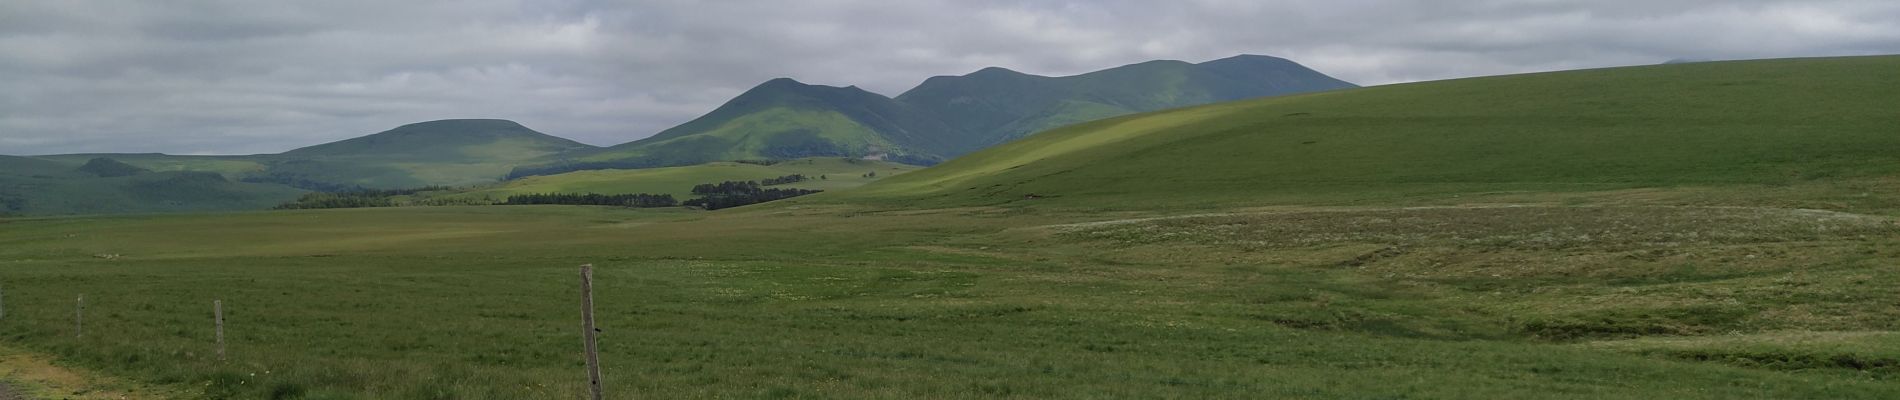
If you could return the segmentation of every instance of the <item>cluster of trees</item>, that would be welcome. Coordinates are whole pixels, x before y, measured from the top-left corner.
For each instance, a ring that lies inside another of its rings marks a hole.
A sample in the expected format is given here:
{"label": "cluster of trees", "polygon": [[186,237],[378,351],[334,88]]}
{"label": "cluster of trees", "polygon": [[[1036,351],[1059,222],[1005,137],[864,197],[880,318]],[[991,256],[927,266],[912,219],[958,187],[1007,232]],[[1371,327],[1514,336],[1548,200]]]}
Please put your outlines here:
{"label": "cluster of trees", "polygon": [[281,210],[304,209],[366,208],[379,207],[392,207],[398,205],[388,196],[379,196],[351,193],[336,193],[312,192],[304,195],[293,201],[279,205],[273,208]]}
{"label": "cluster of trees", "polygon": [[596,162],[569,162],[545,165],[523,166],[514,167],[504,180],[511,180],[534,176],[555,175],[570,172],[596,170],[619,169],[637,169],[676,166],[671,163],[662,162],[653,160],[638,159],[632,160]]}
{"label": "cluster of trees", "polygon": [[603,194],[544,193],[540,194],[510,195],[502,205],[586,205],[617,206],[641,208],[673,207],[681,204],[673,196],[665,194],[656,195],[652,194],[615,194],[611,195]]}
{"label": "cluster of trees", "polygon": [[146,169],[134,166],[109,158],[93,158],[86,164],[78,168],[79,172],[87,173],[101,177],[120,177],[131,176],[151,172]]}
{"label": "cluster of trees", "polygon": [[360,186],[335,183],[311,179],[300,175],[276,173],[271,173],[266,175],[256,176],[249,176],[239,179],[243,182],[253,183],[280,184],[300,189],[329,193],[342,193],[365,189]]}
{"label": "cluster of trees", "polygon": [[811,179],[801,174],[794,174],[757,181],[728,181],[695,185],[692,190],[693,194],[700,197],[682,202],[667,194],[536,193],[509,196],[503,202],[496,202],[492,199],[445,198],[429,199],[397,199],[403,196],[412,196],[422,192],[454,190],[445,186],[432,186],[402,189],[369,189],[358,187],[340,188],[333,192],[315,192],[306,194],[294,201],[277,206],[276,209],[312,209],[466,205],[583,205],[643,208],[673,207],[682,205],[714,210],[760,203],[817,193],[819,190],[765,187],[806,181]]}
{"label": "cluster of trees", "polygon": [[0,216],[21,213],[26,209],[27,200],[19,197],[14,197],[0,196]]}
{"label": "cluster of trees", "polygon": [[399,189],[375,189],[359,188],[341,192],[343,194],[350,194],[387,197],[412,195],[423,192],[453,190],[453,187],[445,186],[423,186],[423,187]]}
{"label": "cluster of trees", "polygon": [[[393,197],[413,195],[422,192],[452,190],[449,186],[426,186],[417,188],[397,189],[370,189],[354,187],[333,192],[315,192],[306,194],[293,201],[273,207],[280,210],[297,209],[371,208],[376,207],[391,207],[401,205]],[[437,201],[435,205],[460,205],[466,201]]]}
{"label": "cluster of trees", "polygon": [[921,166],[933,166],[943,162],[942,158],[904,154],[892,155],[886,156],[884,160],[887,161],[902,164]]}
{"label": "cluster of trees", "polygon": [[755,181],[722,181],[724,182],[701,184],[695,185],[692,189],[692,194],[704,196],[719,195],[737,193],[748,193],[762,191],[762,185]]}
{"label": "cluster of trees", "polygon": [[818,190],[787,188],[764,188],[758,181],[726,181],[721,183],[696,185],[692,192],[703,197],[687,200],[683,205],[703,208],[709,210],[714,210],[773,201],[822,192]]}
{"label": "cluster of trees", "polygon": [[494,199],[490,198],[427,198],[423,199],[413,199],[406,205],[417,206],[459,206],[496,205]]}
{"label": "cluster of trees", "polygon": [[759,182],[763,186],[771,186],[801,182],[809,179],[801,174],[792,174],[794,175],[789,175],[765,179]]}

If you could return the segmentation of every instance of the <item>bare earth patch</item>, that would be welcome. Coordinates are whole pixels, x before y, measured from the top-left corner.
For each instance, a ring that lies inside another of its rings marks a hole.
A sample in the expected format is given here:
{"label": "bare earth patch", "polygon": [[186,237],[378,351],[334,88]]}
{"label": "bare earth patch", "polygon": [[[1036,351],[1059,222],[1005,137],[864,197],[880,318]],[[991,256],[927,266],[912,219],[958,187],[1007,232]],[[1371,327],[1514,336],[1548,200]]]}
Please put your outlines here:
{"label": "bare earth patch", "polygon": [[56,365],[47,358],[0,347],[0,400],[24,400],[40,398],[63,399],[109,399],[116,400],[160,399],[172,397],[153,390]]}

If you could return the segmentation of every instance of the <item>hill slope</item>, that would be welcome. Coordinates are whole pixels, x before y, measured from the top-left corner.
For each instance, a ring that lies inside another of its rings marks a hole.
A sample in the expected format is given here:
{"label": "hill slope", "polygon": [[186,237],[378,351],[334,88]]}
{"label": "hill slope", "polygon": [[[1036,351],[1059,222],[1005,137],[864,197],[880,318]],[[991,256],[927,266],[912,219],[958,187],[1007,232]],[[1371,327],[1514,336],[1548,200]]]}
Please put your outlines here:
{"label": "hill slope", "polygon": [[183,156],[159,154],[81,154],[38,156],[32,158],[69,163],[84,163],[95,158],[106,157],[135,167],[158,171],[201,171],[216,172],[230,179],[262,183],[274,183],[314,190],[333,190],[357,187],[378,188],[403,188],[436,185],[469,185],[493,182],[502,179],[513,167],[563,153],[595,147],[538,132],[514,122],[505,120],[465,119],[414,123],[371,135],[296,149],[280,154],[240,156]]}
{"label": "hill slope", "polygon": [[789,159],[807,157],[857,157],[906,159],[915,162],[931,162],[937,159],[911,149],[930,147],[931,141],[950,136],[950,129],[921,112],[883,96],[854,87],[835,87],[812,85],[782,78],[766,82],[731,100],[709,114],[646,139],[591,152],[580,152],[569,163],[597,163],[571,169],[634,168],[687,165],[726,160]]}
{"label": "hill slope", "polygon": [[1153,61],[1067,77],[1041,77],[993,67],[964,76],[937,76],[897,97],[898,101],[935,112],[941,119],[964,133],[946,147],[933,150],[950,157],[959,155],[1060,126],[1133,113],[1251,98],[1351,88],[1357,87],[1285,59],[1253,55],[1245,55],[1195,64],[1178,61]]}
{"label": "hill slope", "polygon": [[1049,128],[1132,113],[1247,98],[1356,87],[1286,60],[1261,56],[1242,56],[1196,64],[1177,61],[1155,61],[1066,77],[1035,76],[991,67],[968,75],[936,77],[894,99],[856,88],[807,85],[784,77],[761,84],[706,115],[648,138],[600,150],[564,155],[560,161],[516,169],[512,177],[552,174],[578,170],[688,165],[718,160],[775,159],[822,156],[870,157],[914,164],[930,164]]}
{"label": "hill slope", "polygon": [[477,163],[528,160],[563,152],[593,147],[587,145],[535,131],[512,121],[489,119],[453,119],[408,124],[387,131],[365,136],[292,150],[279,155],[288,158],[323,158],[400,159],[413,162],[426,161],[453,163]]}
{"label": "hill slope", "polygon": [[246,209],[263,209],[297,197],[302,191],[278,185],[233,182],[216,173],[179,171],[145,172],[111,159],[98,158],[84,166],[32,158],[0,156],[0,215],[37,215],[141,213]]}
{"label": "hill slope", "polygon": [[[537,193],[568,193],[629,194],[633,193],[670,194],[681,200],[692,198],[691,189],[694,185],[727,181],[756,181],[796,174],[805,176],[810,180],[783,185],[779,187],[827,190],[852,188],[881,179],[916,170],[920,167],[897,163],[846,158],[805,158],[764,165],[734,162],[716,162],[687,166],[658,168],[581,171],[553,175],[528,177],[457,193],[433,194],[429,198],[475,199],[505,200],[510,195]],[[875,176],[865,176],[874,171]]]}
{"label": "hill slope", "polygon": [[1051,131],[856,190],[848,197],[931,205],[994,204],[1025,201],[1107,208],[1276,203],[1320,200],[1348,203],[1376,196],[1406,196],[1534,189],[1564,191],[1682,185],[1777,185],[1827,178],[1882,177],[1900,173],[1900,136],[1900,107],[1900,56],[1779,60],[1666,65],[1440,81],[1226,103],[1094,122]]}
{"label": "hill slope", "polygon": [[109,158],[100,158],[90,159],[87,163],[76,169],[76,171],[98,177],[119,177],[136,175],[152,171],[146,169],[134,166]]}

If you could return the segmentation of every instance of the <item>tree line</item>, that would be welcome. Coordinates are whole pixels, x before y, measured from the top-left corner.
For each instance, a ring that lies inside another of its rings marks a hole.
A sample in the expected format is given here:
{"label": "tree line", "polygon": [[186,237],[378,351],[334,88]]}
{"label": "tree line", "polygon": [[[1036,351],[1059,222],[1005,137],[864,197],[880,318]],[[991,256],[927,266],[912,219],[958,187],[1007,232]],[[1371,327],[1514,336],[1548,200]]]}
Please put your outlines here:
{"label": "tree line", "polygon": [[533,194],[510,195],[502,205],[581,205],[614,206],[641,208],[671,207],[680,205],[679,201],[669,194],[598,194],[590,193],[586,194],[564,193],[539,193]]}
{"label": "tree line", "polygon": [[280,210],[307,209],[364,208],[410,206],[488,205],[579,205],[651,208],[685,206],[714,210],[767,202],[817,193],[822,191],[793,188],[770,188],[765,186],[788,184],[810,180],[801,173],[756,181],[727,181],[694,185],[692,192],[697,198],[681,201],[669,194],[534,193],[511,195],[499,203],[491,199],[443,198],[401,199],[402,196],[411,196],[424,192],[455,190],[446,186],[431,186],[401,189],[379,189],[353,188],[332,192],[318,192],[306,193],[295,200],[273,207]]}
{"label": "tree line", "polygon": [[698,184],[693,189],[693,193],[702,197],[684,201],[683,205],[712,210],[735,207],[772,201],[812,194],[822,192],[818,190],[790,188],[764,188],[758,181],[725,181],[720,183]]}
{"label": "tree line", "polygon": [[[398,196],[407,196],[429,191],[444,191],[454,189],[446,186],[426,186],[417,188],[395,189],[370,189],[358,187],[342,189],[335,192],[317,192],[307,193],[292,201],[273,207],[280,210],[303,209],[366,208],[400,206],[394,198]],[[428,205],[463,205],[463,201],[441,201],[446,199],[439,199]]]}
{"label": "tree line", "polygon": [[792,174],[794,175],[789,175],[765,179],[760,181],[761,186],[771,186],[788,184],[801,182],[809,179],[801,174]]}
{"label": "tree line", "polygon": [[505,176],[504,180],[513,180],[527,177],[552,175],[580,171],[618,169],[636,169],[653,168],[683,165],[683,163],[670,163],[651,160],[638,159],[634,160],[591,162],[567,162],[544,165],[516,166]]}

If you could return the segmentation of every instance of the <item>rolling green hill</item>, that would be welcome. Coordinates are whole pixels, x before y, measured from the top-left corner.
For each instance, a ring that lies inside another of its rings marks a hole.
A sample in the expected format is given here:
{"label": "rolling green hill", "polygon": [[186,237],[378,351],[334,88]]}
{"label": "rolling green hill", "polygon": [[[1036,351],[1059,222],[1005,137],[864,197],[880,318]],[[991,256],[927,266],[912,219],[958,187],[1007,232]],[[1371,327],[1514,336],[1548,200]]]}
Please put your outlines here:
{"label": "rolling green hill", "polygon": [[544,175],[579,170],[689,165],[712,161],[827,156],[865,157],[927,165],[1054,127],[1133,113],[1240,99],[1356,87],[1284,59],[1247,55],[1195,64],[1178,61],[1153,61],[1067,77],[1032,76],[1000,68],[987,68],[968,75],[935,77],[894,99],[856,88],[809,85],[783,78],[761,84],[702,117],[642,140],[598,150],[563,154],[560,160],[517,168],[510,177]]}
{"label": "rolling green hill", "polygon": [[136,175],[151,172],[150,170],[134,166],[109,158],[94,158],[78,168],[77,171],[86,174],[99,177],[120,177]]}
{"label": "rolling green hill", "polygon": [[497,181],[518,164],[569,151],[593,148],[587,145],[537,132],[512,121],[500,120],[471,119],[467,120],[444,120],[410,124],[372,135],[298,149],[276,155],[257,158],[266,165],[264,172],[253,175],[248,179],[316,189],[326,186],[357,186],[373,188],[397,188],[433,185],[468,185]]}
{"label": "rolling green hill", "polygon": [[[688,166],[643,169],[578,171],[554,175],[528,177],[454,193],[431,194],[428,198],[475,199],[503,200],[510,195],[536,193],[669,194],[680,200],[692,198],[691,188],[697,184],[727,181],[754,181],[796,174],[806,176],[811,180],[777,186],[791,188],[830,190],[847,189],[921,168],[916,166],[889,162],[834,157],[787,160],[769,165],[734,162],[717,162]],[[874,171],[876,176],[865,176]]]}
{"label": "rolling green hill", "polygon": [[70,164],[36,158],[0,155],[0,174],[19,176],[54,176],[69,177],[79,174],[74,170],[80,164]]}
{"label": "rolling green hill", "polygon": [[485,119],[463,119],[414,123],[371,135],[296,149],[280,154],[237,156],[194,156],[155,154],[78,154],[39,156],[33,158],[72,163],[83,163],[95,158],[106,157],[134,166],[155,171],[202,171],[219,173],[230,179],[264,183],[275,183],[310,189],[324,190],[354,187],[379,188],[403,188],[436,185],[470,185],[494,182],[501,179],[515,166],[559,154],[594,147],[535,131],[512,121]]}
{"label": "rolling green hill", "polygon": [[512,121],[491,119],[453,119],[408,124],[387,131],[365,136],[292,150],[278,155],[287,158],[334,158],[399,159],[414,162],[477,163],[530,160],[558,153],[593,147],[584,144],[538,132]]}
{"label": "rolling green hill", "polygon": [[1517,190],[1566,191],[1693,185],[1783,185],[1823,179],[1890,177],[1900,172],[1900,142],[1900,107],[1900,56],[1722,62],[1589,70],[1418,83],[1235,102],[1106,120],[1062,128],[859,189],[849,196],[920,205],[960,205],[1034,202],[1088,207],[1141,208],[1305,201],[1353,202],[1384,196],[1436,196]]}
{"label": "rolling green hill", "polygon": [[1285,59],[1250,54],[1196,64],[1170,60],[1146,62],[1073,76],[1059,77],[1036,76],[1000,68],[989,68],[968,75],[934,77],[897,97],[900,102],[930,111],[962,133],[946,146],[931,150],[947,156],[961,155],[1051,128],[1126,114],[1251,98],[1351,88],[1357,87]]}
{"label": "rolling green hill", "polygon": [[19,215],[48,215],[142,213],[263,209],[297,197],[302,191],[278,185],[234,182],[217,173],[185,171],[150,172],[107,158],[95,158],[83,165],[22,157],[0,156],[0,214]]}
{"label": "rolling green hill", "polygon": [[662,132],[650,138],[595,151],[585,151],[569,156],[569,163],[594,164],[570,169],[633,168],[688,165],[715,161],[800,158],[805,157],[848,157],[887,158],[927,162],[937,160],[913,149],[932,147],[933,142],[952,135],[948,127],[919,111],[885,97],[854,87],[812,86],[782,77],[757,86],[702,117]]}
{"label": "rolling green hill", "polygon": [[74,154],[34,156],[32,158],[79,165],[97,158],[108,158],[140,168],[161,172],[170,171],[195,171],[216,172],[234,180],[265,170],[266,166],[257,156],[219,156],[173,155],[153,153],[118,153],[114,154]]}

